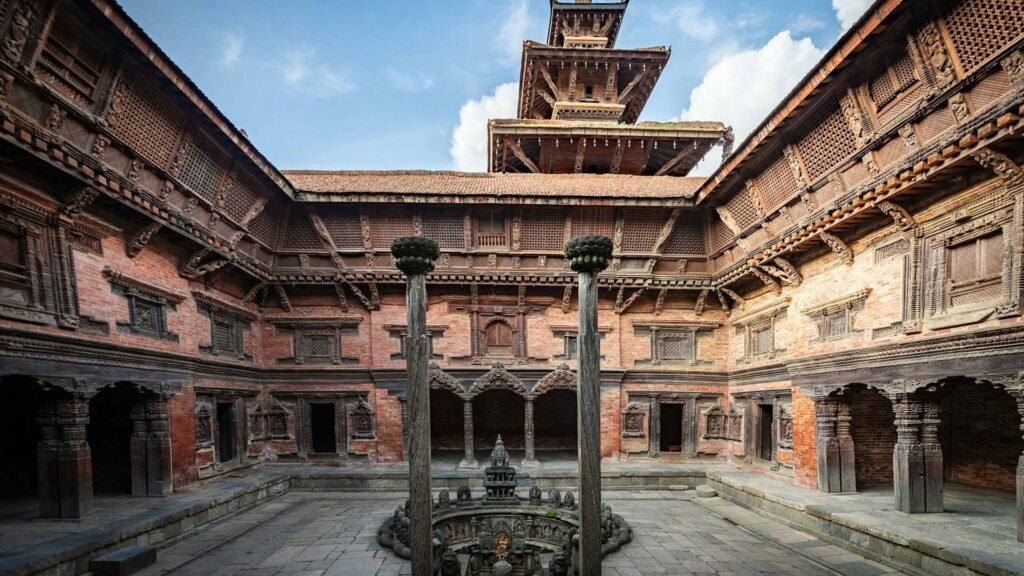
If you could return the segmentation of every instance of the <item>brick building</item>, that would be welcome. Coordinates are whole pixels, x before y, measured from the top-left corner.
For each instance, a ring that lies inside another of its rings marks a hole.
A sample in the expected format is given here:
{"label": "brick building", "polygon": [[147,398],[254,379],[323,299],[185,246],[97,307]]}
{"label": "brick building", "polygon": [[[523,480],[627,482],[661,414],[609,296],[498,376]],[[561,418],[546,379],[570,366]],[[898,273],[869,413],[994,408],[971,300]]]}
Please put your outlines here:
{"label": "brick building", "polygon": [[[388,253],[392,238],[414,234],[433,238],[443,250],[436,271],[428,277],[433,439],[438,458],[471,469],[497,433],[525,467],[576,448],[574,374],[576,302],[562,247],[571,236],[602,233],[615,241],[613,266],[599,277],[602,344],[602,454],[607,461],[724,460],[759,468],[828,493],[893,484],[899,510],[941,512],[943,481],[1018,492],[1018,509],[1024,509],[1021,420],[1024,410],[1021,304],[1024,252],[1024,122],[1024,2],[1018,0],[878,1],[735,151],[730,128],[718,122],[634,123],[670,54],[668,48],[622,49],[614,46],[627,3],[553,3],[547,42],[524,44],[518,117],[489,122],[489,173],[281,171],[260,154],[115,3],[107,1],[14,0],[0,5],[0,438],[7,465],[0,471],[0,498],[37,493],[43,517],[87,515],[93,493],[169,494],[174,488],[270,459],[352,465],[400,463],[404,453],[404,284]],[[714,146],[722,146],[723,163],[709,179],[686,175]]]}

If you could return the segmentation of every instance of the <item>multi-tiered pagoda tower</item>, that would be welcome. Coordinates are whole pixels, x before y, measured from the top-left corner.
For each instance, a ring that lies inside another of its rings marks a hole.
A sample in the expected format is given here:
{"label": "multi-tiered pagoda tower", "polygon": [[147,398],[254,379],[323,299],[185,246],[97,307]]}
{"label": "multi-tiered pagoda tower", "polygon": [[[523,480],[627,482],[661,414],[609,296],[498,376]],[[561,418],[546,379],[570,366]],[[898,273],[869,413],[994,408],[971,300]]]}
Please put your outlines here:
{"label": "multi-tiered pagoda tower", "polygon": [[722,143],[727,156],[733,143],[731,129],[718,122],[636,122],[672,52],[665,46],[635,49],[616,49],[615,43],[628,1],[599,3],[581,0],[569,4],[552,0],[547,44],[525,41],[523,50],[517,118],[489,121],[489,168],[490,172],[627,174],[685,176],[715,143]]}

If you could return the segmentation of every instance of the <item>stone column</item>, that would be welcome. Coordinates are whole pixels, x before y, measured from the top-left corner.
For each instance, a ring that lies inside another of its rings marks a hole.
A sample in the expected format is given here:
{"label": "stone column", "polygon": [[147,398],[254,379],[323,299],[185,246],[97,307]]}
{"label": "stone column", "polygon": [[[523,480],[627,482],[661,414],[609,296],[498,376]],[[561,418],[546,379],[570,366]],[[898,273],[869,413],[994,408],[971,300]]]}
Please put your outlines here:
{"label": "stone column", "polygon": [[475,459],[474,442],[473,411],[472,398],[464,398],[464,457],[458,467],[461,469],[474,469],[480,467]]}
{"label": "stone column", "polygon": [[523,468],[539,467],[541,463],[535,459],[535,438],[534,415],[534,398],[526,397],[524,404],[524,433],[525,455],[522,464]]}
{"label": "stone column", "polygon": [[598,330],[598,305],[597,274],[606,268],[613,251],[612,240],[603,236],[585,236],[572,239],[566,245],[565,255],[572,269],[578,273],[579,292],[578,371],[577,393],[578,409],[578,459],[580,532],[579,537],[579,573],[589,576],[601,576],[601,537],[600,514],[601,507],[600,424],[600,338]]}
{"label": "stone column", "polygon": [[407,379],[407,396],[409,415],[409,507],[407,511],[411,521],[410,547],[413,576],[429,576],[433,575],[431,465],[429,387],[429,360],[430,348],[426,333],[426,296],[425,275],[434,269],[434,261],[439,257],[439,247],[434,241],[421,237],[402,237],[395,240],[391,247],[397,266],[407,277],[407,321],[408,333],[406,353]]}
{"label": "stone column", "polygon": [[939,405],[933,400],[924,400],[910,393],[901,392],[889,395],[893,402],[897,429],[897,440],[893,454],[895,506],[897,510],[907,513],[941,512],[943,504],[943,477],[941,447],[938,442],[937,430],[939,419]]}
{"label": "stone column", "polygon": [[89,396],[76,392],[65,395],[61,395],[41,405],[37,417],[40,428],[40,439],[37,450],[40,516],[51,518],[81,518],[92,509],[93,490],[92,485],[91,452],[87,440],[86,429],[89,419]]}

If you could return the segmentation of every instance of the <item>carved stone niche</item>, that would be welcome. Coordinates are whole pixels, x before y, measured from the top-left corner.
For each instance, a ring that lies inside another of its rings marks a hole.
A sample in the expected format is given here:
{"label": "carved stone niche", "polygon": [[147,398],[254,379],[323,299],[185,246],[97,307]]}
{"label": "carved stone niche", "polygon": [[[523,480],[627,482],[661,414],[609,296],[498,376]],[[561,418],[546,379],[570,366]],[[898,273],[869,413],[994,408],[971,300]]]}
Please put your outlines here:
{"label": "carved stone niche", "polygon": [[624,438],[641,438],[646,437],[646,419],[648,415],[648,405],[638,402],[630,402],[622,412],[622,427],[621,436]]}
{"label": "carved stone niche", "polygon": [[374,420],[374,416],[375,412],[368,402],[361,398],[354,404],[350,404],[348,407],[351,425],[352,426],[351,433],[353,439],[376,439]]}
{"label": "carved stone niche", "polygon": [[742,441],[743,423],[743,417],[742,413],[736,410],[735,407],[731,407],[730,410],[726,416],[726,422],[727,426],[726,439],[734,441]]}
{"label": "carved stone niche", "polygon": [[204,448],[212,446],[213,442],[213,409],[209,402],[197,400],[195,409],[196,429],[195,444],[197,448]]}
{"label": "carved stone niche", "polygon": [[712,406],[705,414],[705,424],[703,437],[706,439],[726,439],[728,427],[727,424],[727,416],[721,408],[717,406]]}
{"label": "carved stone niche", "polygon": [[140,279],[131,277],[109,267],[104,267],[103,274],[110,283],[113,292],[122,296],[128,301],[128,322],[117,321],[117,327],[120,332],[150,337],[178,343],[179,339],[177,334],[170,332],[168,325],[167,312],[176,310],[176,304],[184,300],[184,295],[155,285],[151,285]]}
{"label": "carved stone niche", "polygon": [[267,439],[267,428],[266,413],[261,404],[257,401],[256,403],[248,407],[249,427],[249,441],[261,441]]}
{"label": "carved stone niche", "polygon": [[815,325],[817,332],[817,337],[809,342],[816,343],[843,339],[853,336],[860,335],[864,330],[854,330],[855,320],[858,313],[863,310],[867,298],[871,292],[871,288],[866,288],[857,292],[801,310],[802,314],[809,317]]}
{"label": "carved stone niche", "polygon": [[793,426],[792,407],[783,404],[778,405],[778,447],[784,449],[793,449]]}

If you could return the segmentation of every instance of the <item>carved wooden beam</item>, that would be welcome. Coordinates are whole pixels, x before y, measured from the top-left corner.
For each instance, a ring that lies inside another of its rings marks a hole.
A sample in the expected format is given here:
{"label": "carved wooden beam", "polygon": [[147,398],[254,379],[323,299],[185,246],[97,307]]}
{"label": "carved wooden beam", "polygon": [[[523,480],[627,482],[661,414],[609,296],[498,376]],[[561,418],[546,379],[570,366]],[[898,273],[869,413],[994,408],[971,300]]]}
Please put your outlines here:
{"label": "carved wooden beam", "polygon": [[668,290],[669,289],[665,288],[660,289],[655,302],[654,314],[659,315],[663,308],[665,299],[667,295]]}
{"label": "carved wooden beam", "polygon": [[619,290],[616,301],[615,313],[620,314],[624,313],[640,296],[645,291],[646,287],[640,287],[627,298],[623,301],[623,297],[625,288],[624,287]]}
{"label": "carved wooden beam", "polygon": [[1019,166],[1003,153],[995,151],[987,147],[980,149],[972,154],[972,158],[982,166],[990,169],[998,175],[1004,182],[1008,188],[1015,188],[1024,184],[1024,173]]}
{"label": "carved wooden beam", "polygon": [[738,305],[743,306],[746,300],[741,297],[734,291],[725,287],[721,287],[721,292],[733,299]]}
{"label": "carved wooden beam", "polygon": [[254,203],[246,213],[240,222],[240,226],[246,226],[264,210],[269,201],[269,197],[265,197],[257,200]]}
{"label": "carved wooden beam", "polygon": [[731,310],[727,300],[724,295],[720,289],[716,289],[715,294],[720,303],[722,309],[726,314],[730,314]]}
{"label": "carved wooden beam", "polygon": [[617,174],[620,172],[622,159],[626,148],[620,138],[617,142],[617,146],[612,158],[609,172],[613,174]]}
{"label": "carved wooden beam", "polygon": [[703,289],[699,294],[696,302],[694,311],[697,316],[701,316],[704,311],[706,304],[706,299],[709,291],[707,289]]}
{"label": "carved wooden beam", "polygon": [[204,287],[207,289],[213,288],[223,275],[229,270],[229,266],[222,266],[206,274],[204,281]]}
{"label": "carved wooden beam", "polygon": [[683,160],[692,153],[692,149],[690,146],[684,145],[682,150],[681,150],[671,159],[662,166],[654,175],[657,176],[661,176],[667,174],[679,164]]}
{"label": "carved wooden beam", "polygon": [[852,251],[845,242],[838,237],[823,230],[819,232],[820,239],[838,255],[845,264],[850,265],[854,264],[854,255]]}
{"label": "carved wooden beam", "polygon": [[195,253],[183,264],[179,268],[179,275],[189,279],[195,279],[229,264],[231,260],[225,259],[215,260],[202,265],[202,260],[212,252],[209,248],[203,248]]}
{"label": "carved wooden beam", "polygon": [[573,288],[573,284],[570,284],[565,286],[563,293],[562,304],[562,309],[563,313],[568,313],[570,307]]}
{"label": "carved wooden beam", "polygon": [[353,294],[360,302],[367,311],[373,310],[373,305],[369,298],[356,286],[353,283],[346,281],[345,284],[351,290]]}
{"label": "carved wooden beam", "polygon": [[66,198],[60,209],[61,213],[69,218],[73,218],[77,216],[98,197],[99,191],[87,186],[81,188]]}
{"label": "carved wooden beam", "polygon": [[784,283],[796,287],[802,283],[802,276],[796,268],[788,261],[781,257],[777,257],[773,259],[774,265],[766,263],[760,264],[760,268],[764,271],[779,279]]}
{"label": "carved wooden beam", "polygon": [[545,89],[541,87],[536,87],[536,93],[540,95],[550,106],[554,107],[556,102],[555,97],[548,93]]}
{"label": "carved wooden beam", "polygon": [[671,234],[678,219],[681,214],[682,210],[681,208],[674,208],[667,219],[664,223],[653,247],[653,253],[661,256],[665,243]]}
{"label": "carved wooden beam", "polygon": [[536,165],[529,158],[522,149],[518,143],[513,142],[510,138],[506,137],[505,140],[505,146],[512,151],[515,156],[533,173],[539,173],[540,171]]}
{"label": "carved wooden beam", "polygon": [[540,73],[543,78],[550,89],[552,95],[558,98],[560,94],[557,84],[553,79],[551,75],[547,65],[539,66]]}
{"label": "carved wooden beam", "polygon": [[895,225],[904,231],[909,231],[918,228],[918,224],[909,212],[899,205],[891,201],[885,201],[877,203],[876,207],[882,212],[893,219]]}
{"label": "carved wooden beam", "polygon": [[334,286],[335,290],[339,303],[340,308],[342,312],[349,312],[349,307],[346,295],[344,290],[344,286],[337,282]]}
{"label": "carved wooden beam", "polygon": [[247,291],[247,292],[242,299],[242,303],[250,302],[254,301],[259,294],[266,290],[268,286],[268,282],[260,282]]}
{"label": "carved wooden beam", "polygon": [[273,284],[274,288],[279,298],[281,305],[282,309],[287,312],[292,312],[292,307],[290,301],[286,292],[283,286],[279,284]]}
{"label": "carved wooden beam", "polygon": [[618,95],[617,103],[624,104],[630,99],[635,89],[648,74],[648,70],[644,70],[635,76]]}
{"label": "carved wooden beam", "polygon": [[771,287],[777,291],[781,289],[781,285],[773,278],[764,272],[755,265],[751,264],[750,269],[751,273],[767,286]]}
{"label": "carved wooden beam", "polygon": [[580,174],[583,170],[586,148],[586,137],[579,139],[577,146],[577,151],[575,159],[574,172]]}
{"label": "carved wooden beam", "polygon": [[129,242],[125,245],[126,255],[130,258],[136,257],[145,247],[160,228],[162,228],[162,223],[158,221],[154,221],[149,223],[137,230]]}

